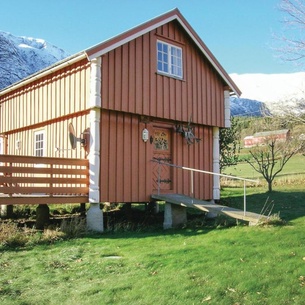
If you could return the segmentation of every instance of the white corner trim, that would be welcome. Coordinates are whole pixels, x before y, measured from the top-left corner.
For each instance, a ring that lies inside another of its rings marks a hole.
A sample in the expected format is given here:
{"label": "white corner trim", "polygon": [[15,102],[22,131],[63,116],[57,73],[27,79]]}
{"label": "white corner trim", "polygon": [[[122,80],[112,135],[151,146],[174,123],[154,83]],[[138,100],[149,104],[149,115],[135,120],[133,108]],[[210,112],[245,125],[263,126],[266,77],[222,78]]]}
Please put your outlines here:
{"label": "white corner trim", "polygon": [[219,161],[220,163],[220,158],[219,131],[219,127],[213,127],[213,172],[217,175],[213,175],[213,199],[215,200],[219,200],[220,198],[220,174],[220,166]]}
{"label": "white corner trim", "polygon": [[89,164],[90,185],[89,186],[89,203],[100,203],[100,178],[99,180],[100,174],[100,125],[101,91],[101,57],[91,60],[90,90],[90,96],[89,101],[90,113],[89,117],[90,123],[90,143]]}
{"label": "white corner trim", "polygon": [[230,128],[231,126],[231,119],[230,102],[230,92],[227,90],[225,90],[224,93],[224,103],[225,119],[225,126],[226,128]]}
{"label": "white corner trim", "polygon": [[97,107],[97,108],[101,108],[101,66],[102,62],[101,57],[98,57],[91,60],[90,89],[90,94],[89,105],[88,105],[90,109]]}

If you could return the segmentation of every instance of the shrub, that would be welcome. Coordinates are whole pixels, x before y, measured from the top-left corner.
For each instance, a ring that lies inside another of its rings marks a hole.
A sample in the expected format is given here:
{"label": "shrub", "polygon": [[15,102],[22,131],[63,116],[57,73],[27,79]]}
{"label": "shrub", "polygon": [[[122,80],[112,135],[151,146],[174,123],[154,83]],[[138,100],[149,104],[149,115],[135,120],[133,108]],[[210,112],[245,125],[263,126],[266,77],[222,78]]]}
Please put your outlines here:
{"label": "shrub", "polygon": [[61,223],[60,227],[60,231],[63,233],[66,238],[73,238],[83,236],[87,231],[86,226],[86,222],[84,218],[76,217],[75,217],[71,219],[64,219]]}
{"label": "shrub", "polygon": [[28,239],[27,235],[23,233],[19,228],[18,230],[17,224],[16,224],[12,222],[5,223],[7,222],[3,223],[0,223],[0,245],[2,246],[17,247],[23,247],[27,243]]}
{"label": "shrub", "polygon": [[280,218],[280,214],[278,213],[274,213],[276,214],[273,214],[267,218],[260,220],[258,224],[260,226],[281,226],[286,225],[286,222],[282,219]]}

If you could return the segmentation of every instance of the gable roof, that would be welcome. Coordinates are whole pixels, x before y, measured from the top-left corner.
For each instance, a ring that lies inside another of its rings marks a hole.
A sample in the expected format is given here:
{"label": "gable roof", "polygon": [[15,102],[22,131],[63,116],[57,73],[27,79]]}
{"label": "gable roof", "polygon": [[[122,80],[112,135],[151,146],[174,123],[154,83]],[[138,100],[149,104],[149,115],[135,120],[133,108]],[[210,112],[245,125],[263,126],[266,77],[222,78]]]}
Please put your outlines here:
{"label": "gable roof", "polygon": [[267,137],[281,135],[283,134],[287,135],[287,133],[291,130],[287,129],[283,129],[281,130],[265,131],[261,132],[257,132],[252,136],[255,137]]}
{"label": "gable roof", "polygon": [[202,53],[212,65],[233,93],[234,92],[237,96],[241,96],[241,92],[240,90],[214,56],[194,30],[182,15],[177,8],[148,21],[121,34],[109,39],[83,51],[69,57],[29,76],[21,80],[20,81],[0,90],[0,96],[1,96],[22,86],[35,80],[39,79],[60,69],[87,57],[90,61],[91,60],[104,54],[156,28],[174,20],[177,20],[198,47]]}
{"label": "gable roof", "polygon": [[203,54],[208,60],[218,73],[227,85],[236,95],[240,96],[241,92],[240,90],[217,60],[198,35],[182,15],[179,10],[176,8],[168,12],[146,22],[123,33],[105,41],[85,50],[89,60],[100,56],[107,53],[112,50],[126,43],[151,31],[165,24],[174,20],[177,20],[179,23],[191,38]]}

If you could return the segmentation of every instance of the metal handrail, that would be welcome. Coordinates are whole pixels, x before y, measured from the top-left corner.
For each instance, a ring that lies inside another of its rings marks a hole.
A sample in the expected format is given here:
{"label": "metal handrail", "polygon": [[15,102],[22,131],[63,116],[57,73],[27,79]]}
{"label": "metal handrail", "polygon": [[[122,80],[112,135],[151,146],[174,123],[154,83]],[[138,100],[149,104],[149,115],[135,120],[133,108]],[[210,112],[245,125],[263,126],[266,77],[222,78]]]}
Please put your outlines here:
{"label": "metal handrail", "polygon": [[258,180],[249,179],[235,176],[218,173],[202,170],[197,169],[173,164],[164,162],[156,158],[150,161],[155,162],[159,164],[158,175],[158,195],[160,195],[160,164],[165,165],[181,169],[186,170],[191,172],[191,194],[193,198],[194,190],[194,181],[193,176],[194,172],[196,172],[217,176],[229,178],[237,180],[242,180],[244,185],[243,184],[244,190],[244,217],[246,213],[246,182],[253,182],[258,183]]}

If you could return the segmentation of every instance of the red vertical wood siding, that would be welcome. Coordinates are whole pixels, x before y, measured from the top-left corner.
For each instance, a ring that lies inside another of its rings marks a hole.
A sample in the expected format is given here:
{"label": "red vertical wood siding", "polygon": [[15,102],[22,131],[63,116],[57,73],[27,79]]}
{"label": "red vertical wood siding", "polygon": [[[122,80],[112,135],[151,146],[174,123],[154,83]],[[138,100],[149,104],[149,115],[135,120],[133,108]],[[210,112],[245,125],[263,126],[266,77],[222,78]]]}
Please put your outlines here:
{"label": "red vertical wood siding", "polygon": [[[174,133],[173,146],[173,163],[177,165],[208,171],[213,171],[212,163],[213,154],[212,150],[213,144],[213,128],[206,126],[196,126],[194,130],[196,135],[201,139],[201,141],[192,145],[188,145],[185,140],[180,134]],[[201,199],[212,199],[213,179],[211,175],[200,173],[194,173],[194,197]],[[190,176],[190,172],[182,169],[176,169],[174,172],[174,181],[175,185],[174,187],[175,191],[189,196],[191,191]]]}
{"label": "red vertical wood siding", "polygon": [[[101,201],[120,202],[146,202],[150,200],[150,196],[153,192],[152,181],[152,167],[153,145],[148,140],[145,144],[142,140],[142,130],[146,127],[152,135],[154,122],[145,124],[140,121],[140,116],[121,112],[101,110],[101,179],[100,183],[101,193]],[[174,132],[173,127],[172,140],[172,145],[173,163],[177,165],[191,167],[208,171],[212,171],[212,127],[202,126],[196,126],[195,131],[196,135],[201,138],[200,142],[193,145],[188,145],[185,139],[179,134]],[[194,179],[195,183],[194,188],[196,198],[207,199],[212,199],[212,177],[205,174],[194,173]],[[179,169],[174,169],[174,175],[173,180],[175,192],[190,194],[190,172]]]}
{"label": "red vertical wood siding", "polygon": [[90,63],[85,59],[50,74],[42,78],[25,85],[0,97],[1,114],[0,129],[3,133],[24,128],[56,119],[78,112],[86,110],[90,92],[90,86],[89,82],[90,76]]}
{"label": "red vertical wood siding", "polygon": [[[225,84],[219,75],[177,22],[173,21],[135,39],[103,55],[102,74],[102,103],[104,109],[120,111],[167,119],[187,122],[192,117],[194,123],[206,125],[224,127],[224,100],[223,93]],[[158,39],[181,47],[183,52],[183,66],[184,74],[181,80],[158,74],[156,60],[156,43]]]}
{"label": "red vertical wood siding", "polygon": [[101,180],[100,184],[101,192],[101,201],[120,202],[141,202],[149,200],[151,189],[147,189],[148,184],[145,180],[150,181],[151,177],[150,168],[151,156],[149,151],[146,146],[151,144],[142,142],[142,130],[146,127],[144,123],[139,122],[139,116],[125,113],[102,110],[101,113]]}
{"label": "red vertical wood siding", "polygon": [[[172,141],[173,145],[173,164],[209,171],[212,171],[213,157],[213,126],[224,126],[224,84],[221,78],[177,22],[174,21],[158,28],[103,55],[102,64],[101,154],[101,200],[115,202],[136,202],[149,201],[152,193],[152,144],[142,142],[141,135],[143,128],[148,128],[149,132],[153,132],[153,122],[145,124],[140,122],[140,115],[148,116],[154,121],[164,120],[173,127]],[[181,47],[183,52],[183,79],[181,80],[158,74],[156,59],[156,45],[158,39]],[[207,199],[212,199],[213,179],[211,175],[194,173],[194,190],[196,198]],[[174,132],[174,125],[180,122],[187,122],[191,119],[195,127],[195,135],[202,140],[194,145],[188,145],[182,136]],[[179,169],[174,169],[173,186],[176,193],[190,194],[190,172]]]}

